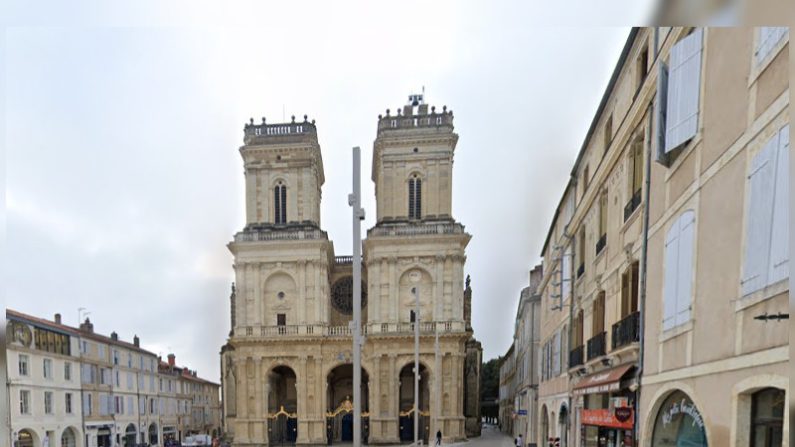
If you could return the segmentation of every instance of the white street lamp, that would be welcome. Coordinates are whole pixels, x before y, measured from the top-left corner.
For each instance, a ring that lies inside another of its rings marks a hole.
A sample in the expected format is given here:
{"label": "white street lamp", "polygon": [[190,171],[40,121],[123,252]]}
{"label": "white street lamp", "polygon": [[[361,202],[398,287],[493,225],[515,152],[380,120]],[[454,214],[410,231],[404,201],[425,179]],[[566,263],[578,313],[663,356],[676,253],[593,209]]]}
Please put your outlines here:
{"label": "white street lamp", "polygon": [[420,314],[419,287],[419,282],[421,278],[420,272],[415,270],[409,274],[409,278],[415,285],[412,289],[415,301],[415,316],[414,320],[415,344],[414,387],[414,446],[419,445],[418,441],[419,427],[419,376],[420,372],[419,365]]}
{"label": "white street lamp", "polygon": [[352,258],[353,282],[353,319],[352,323],[353,341],[353,409],[354,413],[353,422],[353,447],[361,447],[361,337],[361,254],[361,221],[365,216],[364,209],[360,208],[361,201],[360,168],[360,147],[354,147],[352,151],[353,164],[352,187],[353,191],[348,198],[348,203],[352,208],[353,245]]}

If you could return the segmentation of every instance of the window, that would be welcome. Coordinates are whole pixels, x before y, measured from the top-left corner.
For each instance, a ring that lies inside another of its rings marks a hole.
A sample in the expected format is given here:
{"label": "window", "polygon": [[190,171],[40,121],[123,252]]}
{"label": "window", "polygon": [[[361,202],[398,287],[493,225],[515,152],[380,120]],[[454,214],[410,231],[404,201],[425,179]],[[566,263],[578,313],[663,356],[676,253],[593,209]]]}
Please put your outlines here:
{"label": "window", "polygon": [[25,415],[30,414],[30,390],[20,390],[20,413]]}
{"label": "window", "polygon": [[53,378],[52,373],[52,360],[50,359],[45,358],[44,360],[43,358],[43,377],[46,379],[51,379]]}
{"label": "window", "polygon": [[582,192],[582,196],[584,197],[586,193],[589,181],[589,166],[587,165],[583,168],[582,179],[582,183],[583,187]]}
{"label": "window", "polygon": [[643,48],[638,57],[636,61],[636,94],[639,92],[648,73],[648,42],[643,42]]}
{"label": "window", "polygon": [[421,219],[421,192],[422,188],[421,186],[422,180],[415,173],[412,178],[409,179],[409,192],[408,209],[409,219]]}
{"label": "window", "polygon": [[66,414],[70,414],[73,412],[72,407],[72,397],[73,397],[72,393],[66,393],[65,396],[65,410]]}
{"label": "window", "polygon": [[82,341],[81,344],[81,352],[85,354],[87,354],[89,350],[88,347],[88,342],[86,341]]}
{"label": "window", "polygon": [[641,196],[643,177],[643,147],[644,149],[643,134],[636,136],[630,146],[628,158],[628,168],[627,183],[628,199],[624,209],[624,221],[628,220],[635,210],[639,207],[641,200]]}
{"label": "window", "polygon": [[109,396],[103,393],[99,393],[99,414],[104,416],[105,415],[109,415],[110,413],[109,408],[110,404],[109,403],[110,399],[108,399]]}
{"label": "window", "polygon": [[133,396],[127,396],[127,414],[132,415],[134,414],[135,410],[134,404],[134,400]]}
{"label": "window", "polygon": [[277,224],[286,224],[286,186],[281,183],[283,182],[279,182],[274,189],[274,222]]}
{"label": "window", "polygon": [[639,264],[636,260],[622,275],[621,304],[621,319],[637,311],[638,307],[639,275]]}
{"label": "window", "polygon": [[773,388],[767,388],[753,394],[752,399],[751,432],[751,447],[778,447],[782,446],[783,440],[783,430],[784,402],[785,394],[784,390]]}
{"label": "window", "polygon": [[608,211],[608,194],[606,189],[603,189],[600,194],[599,201],[599,239],[596,244],[596,254],[599,254],[603,249],[606,244],[607,219]]}
{"label": "window", "polygon": [[667,95],[664,112],[665,122],[664,153],[668,154],[672,151],[681,147],[696,135],[698,122],[703,32],[701,28],[696,28],[693,32],[676,43],[670,50],[669,65],[667,79]]}
{"label": "window", "polygon": [[605,155],[608,151],[613,138],[612,117],[612,113],[607,119],[605,124],[604,131],[604,153]]}
{"label": "window", "polygon": [[584,323],[584,314],[582,309],[580,309],[575,319],[574,337],[573,346],[575,348],[583,346],[584,342]]}
{"label": "window", "polygon": [[108,370],[104,368],[100,368],[99,373],[100,384],[104,385],[108,385],[111,384],[109,372]]}
{"label": "window", "polygon": [[98,355],[100,359],[104,360],[106,356],[106,347],[101,345],[97,345]]}
{"label": "window", "polygon": [[64,380],[67,381],[71,381],[71,368],[72,364],[69,362],[65,362],[64,365]]}
{"label": "window", "polygon": [[788,231],[789,189],[788,185],[789,173],[789,126],[787,125],[769,140],[758,154],[752,160],[748,177],[749,187],[749,195],[746,208],[746,223],[744,263],[741,283],[744,296],[789,277],[788,258],[789,236]]}
{"label": "window", "polygon": [[664,289],[663,293],[664,307],[663,330],[667,330],[685,323],[690,320],[693,266],[695,214],[693,210],[687,210],[679,216],[668,231],[665,240]]}
{"label": "window", "polygon": [[572,258],[572,247],[570,243],[566,248],[562,257],[561,267],[562,271],[561,285],[562,301],[565,302],[568,298],[571,292],[572,264],[573,259]]}
{"label": "window", "polygon": [[133,376],[131,372],[127,372],[126,374],[127,382],[127,389],[130,390],[133,388]]}
{"label": "window", "polygon": [[53,393],[49,391],[45,391],[44,394],[44,413],[47,414],[52,414],[53,412],[53,404],[52,406]]}
{"label": "window", "polygon": [[29,366],[29,358],[28,356],[23,354],[19,354],[18,362],[19,374],[21,376],[28,376]]}
{"label": "window", "polygon": [[115,365],[119,365],[119,354],[118,350],[114,349],[113,349],[112,353],[113,357],[113,364]]}
{"label": "window", "polygon": [[600,291],[597,296],[595,300],[593,305],[592,320],[592,336],[597,336],[605,331],[605,291]]}
{"label": "window", "polygon": [[577,255],[578,265],[577,274],[577,278],[579,278],[584,274],[585,268],[585,230],[584,224],[580,228],[578,232],[577,245],[578,250]]}
{"label": "window", "polygon": [[286,324],[286,314],[280,313],[281,314],[277,314],[277,326],[285,326]]}
{"label": "window", "polygon": [[130,368],[132,368],[132,354],[128,352],[127,362],[127,366]]}
{"label": "window", "polygon": [[87,393],[83,395],[83,413],[89,417],[92,413],[92,403],[91,394]]}
{"label": "window", "polygon": [[115,373],[115,383],[116,387],[120,387],[120,371],[116,370]]}
{"label": "window", "polygon": [[70,355],[70,349],[69,336],[40,328],[34,328],[34,337],[36,349],[38,350],[66,355]]}
{"label": "window", "polygon": [[759,65],[766,60],[776,46],[788,33],[788,27],[758,27],[758,39],[755,51],[755,60],[757,65]]}

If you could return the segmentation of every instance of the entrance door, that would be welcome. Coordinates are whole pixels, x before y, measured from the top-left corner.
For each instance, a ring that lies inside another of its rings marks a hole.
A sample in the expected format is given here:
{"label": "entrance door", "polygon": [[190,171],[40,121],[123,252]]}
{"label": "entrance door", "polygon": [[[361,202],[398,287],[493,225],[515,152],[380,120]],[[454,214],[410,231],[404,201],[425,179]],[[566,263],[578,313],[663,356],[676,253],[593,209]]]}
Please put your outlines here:
{"label": "entrance door", "polygon": [[413,413],[409,415],[400,417],[400,441],[414,441],[414,420]]}
{"label": "entrance door", "polygon": [[349,442],[353,440],[353,416],[350,412],[342,417],[341,430],[341,441],[345,442]]}

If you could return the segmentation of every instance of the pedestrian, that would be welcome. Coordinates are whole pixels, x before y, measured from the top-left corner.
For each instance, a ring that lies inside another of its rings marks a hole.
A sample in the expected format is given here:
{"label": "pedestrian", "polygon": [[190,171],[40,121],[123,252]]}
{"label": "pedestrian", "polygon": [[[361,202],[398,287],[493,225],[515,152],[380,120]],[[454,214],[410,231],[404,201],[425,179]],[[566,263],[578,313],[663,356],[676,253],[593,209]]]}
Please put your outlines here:
{"label": "pedestrian", "polygon": [[515,442],[516,447],[524,447],[523,444],[523,439],[521,434],[519,434],[519,435],[516,439],[516,444]]}
{"label": "pedestrian", "polygon": [[441,446],[442,438],[442,434],[441,430],[438,430],[436,434],[436,441],[435,445],[437,446]]}

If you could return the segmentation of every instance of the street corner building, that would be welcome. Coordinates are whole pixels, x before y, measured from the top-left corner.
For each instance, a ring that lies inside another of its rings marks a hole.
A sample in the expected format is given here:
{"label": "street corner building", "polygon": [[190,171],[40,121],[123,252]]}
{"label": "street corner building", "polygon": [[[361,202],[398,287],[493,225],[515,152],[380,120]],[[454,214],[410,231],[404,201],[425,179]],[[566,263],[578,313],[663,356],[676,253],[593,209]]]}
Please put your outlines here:
{"label": "street corner building", "polygon": [[[240,149],[245,169],[246,225],[228,246],[234,257],[235,282],[231,296],[231,331],[221,353],[224,430],[234,446],[258,446],[286,442],[301,445],[324,445],[353,439],[352,292],[352,256],[336,256],[334,245],[320,225],[320,205],[324,171],[316,125],[304,115],[303,121],[275,124],[250,122],[244,128],[244,144]],[[454,131],[452,111],[428,106],[414,96],[396,113],[379,114],[373,152],[372,175],[376,193],[376,223],[363,242],[362,277],[362,332],[366,340],[362,348],[362,440],[370,444],[390,444],[413,439],[414,411],[420,414],[419,435],[427,441],[440,429],[446,439],[456,440],[479,434],[479,381],[482,350],[471,329],[471,289],[464,277],[465,249],[471,237],[452,215],[453,158],[458,136]],[[420,356],[419,408],[414,408],[414,325],[421,331]],[[411,288],[419,289],[420,309],[417,316]]]}
{"label": "street corner building", "polygon": [[[542,250],[543,276],[538,287],[541,304],[537,437],[527,440],[540,446],[745,447],[779,447],[789,445],[788,371],[789,227],[789,32],[787,28],[664,28],[633,28],[582,145],[552,221]],[[520,367],[514,362],[505,364],[506,389],[519,393],[515,371]],[[505,395],[506,405],[517,405],[520,399]]]}

